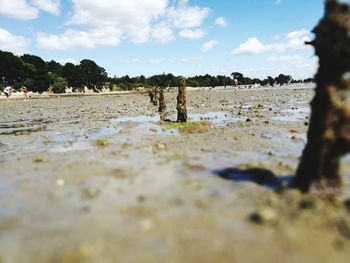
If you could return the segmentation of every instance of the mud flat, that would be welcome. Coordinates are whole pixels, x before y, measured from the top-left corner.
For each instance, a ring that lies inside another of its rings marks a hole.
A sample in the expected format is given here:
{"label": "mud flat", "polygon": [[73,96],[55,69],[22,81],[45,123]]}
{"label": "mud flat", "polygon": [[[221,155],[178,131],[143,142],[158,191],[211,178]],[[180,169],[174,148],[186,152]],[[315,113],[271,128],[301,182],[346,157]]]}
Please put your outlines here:
{"label": "mud flat", "polygon": [[[0,151],[0,262],[181,262],[348,262],[350,253],[350,188],[348,182],[339,201],[331,204],[284,188],[294,173],[306,141],[306,133],[310,111],[309,103],[314,93],[312,89],[289,88],[272,90],[188,91],[187,98],[189,124],[161,124],[157,113],[158,108],[150,104],[147,95],[136,94],[89,97],[68,97],[22,101],[1,102]],[[176,120],[176,93],[165,93],[169,119]],[[346,157],[342,163],[345,180],[350,181],[350,158]]]}

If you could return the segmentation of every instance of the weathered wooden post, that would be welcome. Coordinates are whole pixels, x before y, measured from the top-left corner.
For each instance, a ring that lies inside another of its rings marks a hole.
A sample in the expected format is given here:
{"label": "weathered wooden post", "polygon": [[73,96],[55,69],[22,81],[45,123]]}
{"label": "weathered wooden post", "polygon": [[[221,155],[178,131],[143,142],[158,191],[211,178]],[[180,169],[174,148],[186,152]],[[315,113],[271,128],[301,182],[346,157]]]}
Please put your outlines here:
{"label": "weathered wooden post", "polygon": [[164,89],[160,88],[159,93],[159,113],[164,113],[166,110],[166,104],[164,94]]}
{"label": "weathered wooden post", "polygon": [[179,89],[178,87],[177,106],[177,111],[178,113],[177,118],[177,122],[187,122],[187,117],[186,98],[186,79],[183,77],[181,77],[180,80]]}
{"label": "weathered wooden post", "polygon": [[156,87],[154,87],[153,92],[153,99],[154,97],[153,101],[153,105],[156,106],[158,105],[158,88]]}
{"label": "weathered wooden post", "polygon": [[164,89],[160,88],[159,93],[159,109],[158,109],[160,116],[160,121],[162,122],[166,121],[166,104],[164,94]]}
{"label": "weathered wooden post", "polygon": [[311,119],[309,129],[307,135],[308,141],[303,153],[296,175],[293,181],[294,186],[305,192],[310,192],[315,194],[328,196],[336,194],[339,190],[342,184],[340,172],[340,157],[350,152],[350,8],[349,4],[340,3],[336,0],[327,0],[325,15],[314,30],[316,36],[315,40],[308,44],[315,46],[316,54],[319,58],[319,68],[315,78],[317,86],[315,96],[311,104]]}
{"label": "weathered wooden post", "polygon": [[150,103],[152,103],[153,105],[154,101],[154,93],[152,89],[150,89],[149,88],[148,93],[150,99]]}

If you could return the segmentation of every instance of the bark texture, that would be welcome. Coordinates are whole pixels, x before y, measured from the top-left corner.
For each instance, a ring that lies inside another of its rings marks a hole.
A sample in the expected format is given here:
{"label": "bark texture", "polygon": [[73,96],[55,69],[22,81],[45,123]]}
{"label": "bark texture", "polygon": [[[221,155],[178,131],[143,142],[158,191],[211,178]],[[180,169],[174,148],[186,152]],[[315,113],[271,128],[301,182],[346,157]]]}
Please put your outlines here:
{"label": "bark texture", "polygon": [[156,106],[158,105],[158,89],[156,86],[153,90],[153,99],[154,97],[153,101],[153,105]]}
{"label": "bark texture", "polygon": [[181,77],[180,80],[179,89],[178,87],[177,106],[177,111],[178,113],[177,118],[177,122],[182,122],[180,123],[187,122],[187,117],[186,98],[186,81],[184,77]]}
{"label": "bark texture", "polygon": [[164,89],[161,88],[159,92],[159,113],[164,113],[166,110],[166,104],[164,94]]}
{"label": "bark texture", "polygon": [[307,135],[308,141],[303,153],[296,175],[293,181],[293,185],[303,191],[321,195],[332,195],[338,193],[342,184],[342,178],[340,174],[340,158],[350,151],[350,11],[349,4],[340,3],[335,0],[326,0],[326,6],[325,15],[313,31],[316,36],[315,40],[309,43],[315,47],[316,54],[319,58],[319,68],[315,77],[316,85],[316,93],[311,104],[311,117],[309,129]]}

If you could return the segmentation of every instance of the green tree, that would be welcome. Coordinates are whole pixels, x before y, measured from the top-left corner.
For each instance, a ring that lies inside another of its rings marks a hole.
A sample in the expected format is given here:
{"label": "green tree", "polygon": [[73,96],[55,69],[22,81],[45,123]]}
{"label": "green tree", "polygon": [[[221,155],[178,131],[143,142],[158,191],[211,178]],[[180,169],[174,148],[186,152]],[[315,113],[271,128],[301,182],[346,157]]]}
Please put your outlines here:
{"label": "green tree", "polygon": [[83,74],[79,66],[77,66],[71,63],[66,63],[62,68],[62,77],[63,77],[67,80],[68,86],[73,88],[74,92],[77,89],[82,89],[83,85],[84,85]]}
{"label": "green tree", "polygon": [[290,83],[290,82],[292,79],[293,78],[289,75],[280,74],[279,76],[275,78],[275,82],[281,86],[284,84],[286,84]]}
{"label": "green tree", "polygon": [[24,80],[25,76],[24,70],[24,66],[20,58],[14,55],[10,52],[6,52],[0,51],[0,82],[4,85],[9,85],[13,86],[17,85],[21,85]]}
{"label": "green tree", "polygon": [[275,80],[270,76],[268,76],[267,79],[267,81],[270,86],[274,86],[275,82]]}
{"label": "green tree", "polygon": [[81,70],[84,83],[88,88],[93,90],[96,92],[100,92],[102,89],[104,83],[107,79],[107,73],[106,73],[104,68],[98,66],[94,61],[86,59],[85,59],[80,62],[80,70]]}
{"label": "green tree", "polygon": [[53,60],[49,61],[51,62],[46,62],[47,66],[48,73],[49,72],[54,73],[60,76],[62,76],[62,70],[63,66],[59,63]]}
{"label": "green tree", "polygon": [[68,83],[66,79],[54,73],[50,73],[49,75],[52,88],[52,91],[55,93],[65,93],[65,90],[68,85]]}
{"label": "green tree", "polygon": [[26,79],[25,82],[30,90],[41,93],[48,90],[49,86],[49,80],[46,62],[40,58],[40,57],[27,54],[26,54],[22,56],[21,57],[22,62],[23,61],[25,69],[25,75]]}

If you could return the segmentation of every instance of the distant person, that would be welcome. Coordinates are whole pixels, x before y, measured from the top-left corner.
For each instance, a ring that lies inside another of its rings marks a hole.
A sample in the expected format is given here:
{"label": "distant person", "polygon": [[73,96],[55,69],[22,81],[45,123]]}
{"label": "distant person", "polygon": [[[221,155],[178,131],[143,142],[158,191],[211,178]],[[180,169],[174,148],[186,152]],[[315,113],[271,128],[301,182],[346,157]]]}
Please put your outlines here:
{"label": "distant person", "polygon": [[6,97],[8,102],[9,102],[9,98],[11,95],[12,88],[9,86],[8,86],[4,89],[4,93]]}
{"label": "distant person", "polygon": [[25,98],[24,99],[25,101],[29,99],[29,94],[28,96],[29,91],[27,87],[23,86],[22,90],[24,94]]}

